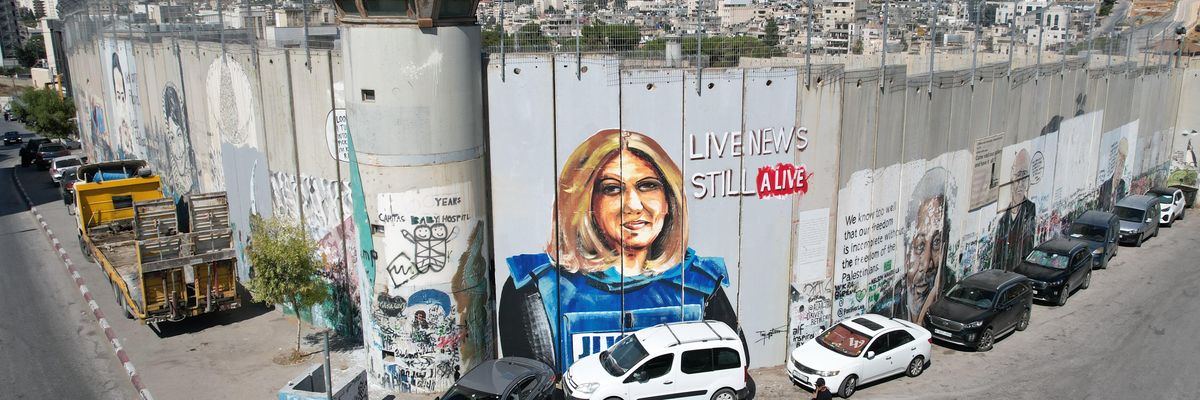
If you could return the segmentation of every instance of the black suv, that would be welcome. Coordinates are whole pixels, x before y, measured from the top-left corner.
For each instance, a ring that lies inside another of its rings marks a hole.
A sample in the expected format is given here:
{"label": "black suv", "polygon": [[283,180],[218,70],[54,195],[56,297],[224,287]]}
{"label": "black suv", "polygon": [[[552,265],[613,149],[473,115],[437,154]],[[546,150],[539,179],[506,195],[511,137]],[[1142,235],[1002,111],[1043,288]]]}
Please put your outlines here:
{"label": "black suv", "polygon": [[1001,270],[985,270],[966,277],[933,303],[923,322],[924,326],[931,331],[934,339],[967,347],[983,352],[991,349],[997,337],[1014,330],[1025,330],[1029,324],[1032,301],[1032,292],[1027,278],[1019,274]]}
{"label": "black suv", "polygon": [[40,138],[35,138],[26,141],[23,147],[19,151],[21,159],[21,166],[28,166],[36,160],[38,155],[38,149],[41,144],[50,142],[50,139]]}
{"label": "black suv", "polygon": [[1086,242],[1067,238],[1056,238],[1035,247],[1015,271],[1030,278],[1035,298],[1052,302],[1060,307],[1065,304],[1072,290],[1077,288],[1085,289],[1089,288],[1093,262],[1090,249]]}
{"label": "black suv", "polygon": [[4,145],[14,144],[18,144],[22,142],[22,139],[19,132],[15,131],[9,131],[4,134],[3,141]]}

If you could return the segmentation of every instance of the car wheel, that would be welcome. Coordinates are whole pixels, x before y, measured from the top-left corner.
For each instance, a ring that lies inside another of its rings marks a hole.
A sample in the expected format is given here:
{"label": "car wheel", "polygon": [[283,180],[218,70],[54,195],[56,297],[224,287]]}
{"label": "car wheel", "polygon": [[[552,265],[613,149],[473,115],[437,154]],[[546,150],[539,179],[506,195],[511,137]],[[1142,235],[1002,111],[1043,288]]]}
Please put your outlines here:
{"label": "car wheel", "polygon": [[81,236],[78,239],[81,252],[86,260],[90,262],[96,262],[92,255],[90,250]]}
{"label": "car wheel", "polygon": [[976,352],[985,352],[989,351],[993,347],[994,341],[994,334],[992,328],[988,327],[983,333],[980,337],[977,345]]}
{"label": "car wheel", "polygon": [[839,389],[838,393],[840,397],[844,398],[848,398],[852,396],[856,390],[857,382],[857,375],[849,375],[843,382]]}
{"label": "car wheel", "polygon": [[732,390],[728,388],[722,388],[715,393],[711,398],[713,400],[736,400],[736,393]]}
{"label": "car wheel", "polygon": [[1018,331],[1023,331],[1027,329],[1029,325],[1030,319],[1031,309],[1026,308],[1022,314],[1020,319],[1017,324],[1015,328]]}
{"label": "car wheel", "polygon": [[1141,247],[1141,246],[1145,239],[1145,235],[1144,234],[1140,234],[1133,244],[1134,247]]}
{"label": "car wheel", "polygon": [[1179,220],[1183,220],[1185,218],[1186,212],[1186,207],[1184,208],[1182,208],[1180,213],[1177,219]]}
{"label": "car wheel", "polygon": [[909,377],[916,377],[923,373],[925,365],[924,356],[918,356],[913,358],[910,362],[906,371],[906,375]]}
{"label": "car wheel", "polygon": [[1080,290],[1081,289],[1085,290],[1089,288],[1092,275],[1091,271],[1088,271],[1085,276],[1083,282],[1080,286]]}
{"label": "car wheel", "polygon": [[1068,285],[1064,284],[1059,296],[1056,298],[1055,303],[1056,306],[1063,306],[1067,301],[1070,293],[1070,289]]}
{"label": "car wheel", "polygon": [[132,319],[133,316],[129,307],[127,303],[121,293],[118,289],[118,287],[114,281],[110,281],[116,300],[118,304],[121,308],[124,316],[128,319]]}

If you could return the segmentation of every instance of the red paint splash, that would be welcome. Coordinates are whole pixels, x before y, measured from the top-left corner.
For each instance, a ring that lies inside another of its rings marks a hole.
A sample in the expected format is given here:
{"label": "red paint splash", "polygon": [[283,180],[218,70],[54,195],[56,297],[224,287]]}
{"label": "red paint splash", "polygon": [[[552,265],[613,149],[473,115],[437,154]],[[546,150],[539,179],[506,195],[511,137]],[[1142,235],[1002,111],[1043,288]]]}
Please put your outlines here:
{"label": "red paint splash", "polygon": [[806,194],[809,187],[808,181],[813,174],[806,171],[806,166],[802,164],[798,166],[788,163],[780,163],[774,166],[764,166],[759,168],[756,183],[756,187],[759,198],[776,197],[782,197],[794,194]]}

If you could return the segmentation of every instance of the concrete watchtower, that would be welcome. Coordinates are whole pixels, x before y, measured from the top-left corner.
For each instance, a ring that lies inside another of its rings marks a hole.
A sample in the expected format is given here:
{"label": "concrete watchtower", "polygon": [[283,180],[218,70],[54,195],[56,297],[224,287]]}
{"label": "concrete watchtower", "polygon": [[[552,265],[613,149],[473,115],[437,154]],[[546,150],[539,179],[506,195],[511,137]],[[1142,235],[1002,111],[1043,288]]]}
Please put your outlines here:
{"label": "concrete watchtower", "polygon": [[360,257],[375,266],[358,268],[363,330],[371,385],[397,392],[435,392],[444,390],[472,366],[494,356],[488,276],[487,199],[485,177],[480,29],[476,22],[477,0],[337,0],[343,49],[345,105],[363,189],[366,211],[370,227],[356,226],[356,230],[370,229],[372,252],[361,242]]}

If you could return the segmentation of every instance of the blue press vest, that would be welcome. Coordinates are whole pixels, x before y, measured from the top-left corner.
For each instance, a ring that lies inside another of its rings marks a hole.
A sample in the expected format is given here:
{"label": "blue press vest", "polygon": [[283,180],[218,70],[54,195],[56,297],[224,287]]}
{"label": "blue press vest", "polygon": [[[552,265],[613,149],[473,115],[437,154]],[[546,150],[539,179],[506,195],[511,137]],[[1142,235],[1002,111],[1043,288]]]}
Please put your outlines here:
{"label": "blue press vest", "polygon": [[532,283],[540,293],[554,338],[555,352],[563,372],[577,359],[606,349],[627,333],[663,323],[703,319],[707,299],[721,286],[730,285],[723,259],[715,257],[699,257],[689,248],[682,263],[654,276],[622,276],[618,267],[611,267],[603,271],[590,273],[560,273],[546,253],[511,256],[507,260],[515,288],[520,289]]}

